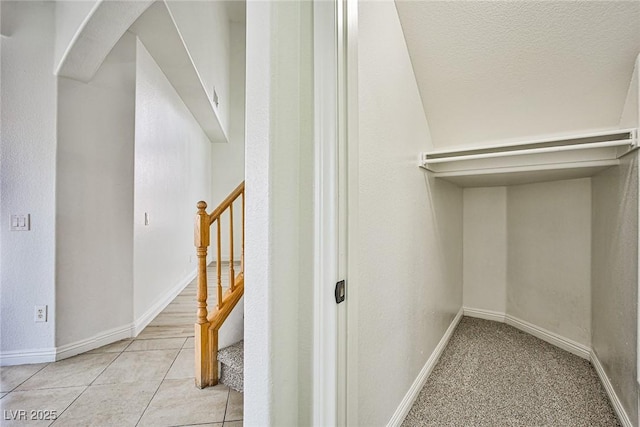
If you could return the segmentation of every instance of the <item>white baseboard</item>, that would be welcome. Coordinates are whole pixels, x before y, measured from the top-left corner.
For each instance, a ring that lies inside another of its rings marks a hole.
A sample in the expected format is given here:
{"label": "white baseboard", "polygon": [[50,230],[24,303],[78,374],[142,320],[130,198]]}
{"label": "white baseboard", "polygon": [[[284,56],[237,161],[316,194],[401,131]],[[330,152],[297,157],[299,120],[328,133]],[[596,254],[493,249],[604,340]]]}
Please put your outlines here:
{"label": "white baseboard", "polygon": [[196,276],[198,270],[195,270],[186,277],[166,293],[143,314],[140,318],[135,320],[134,323],[102,332],[90,338],[62,346],[57,348],[56,360],[61,360],[82,353],[104,346],[122,339],[135,337],[187,286]]}
{"label": "white baseboard", "polygon": [[555,333],[505,313],[488,310],[465,307],[463,309],[466,316],[501,322],[505,323],[522,331],[530,334],[544,341],[587,360],[590,360],[591,349],[587,346],[579,343]]}
{"label": "white baseboard", "polygon": [[594,367],[605,389],[611,403],[622,426],[625,427],[633,427],[630,419],[617,395],[613,386],[595,352],[591,351],[590,356],[591,363]]}
{"label": "white baseboard", "polygon": [[61,360],[107,345],[120,340],[132,337],[133,325],[129,324],[119,327],[104,331],[89,338],[65,345],[56,348],[56,356],[55,360]]}
{"label": "white baseboard", "polygon": [[446,347],[455,329],[463,315],[462,307],[453,320],[429,358],[428,359],[393,415],[387,425],[387,427],[391,427],[400,426],[411,408],[418,395],[437,363],[442,353]]}
{"label": "white baseboard", "polygon": [[467,316],[506,323],[553,345],[585,359],[590,360],[600,379],[606,391],[610,401],[623,427],[634,427],[630,419],[617,395],[613,386],[605,372],[595,352],[589,347],[510,315],[501,312],[467,307],[463,307],[452,322],[438,345],[420,372],[418,376],[396,410],[386,427],[400,426],[436,364],[461,318],[463,314]]}
{"label": "white baseboard", "polygon": [[[193,270],[191,273],[154,303],[144,314],[134,321],[133,336],[137,336],[164,308],[174,300],[176,296],[182,292],[187,285],[197,277],[197,270]],[[194,302],[194,314],[195,312],[195,300]],[[194,324],[195,322],[195,313],[194,315]]]}
{"label": "white baseboard", "polygon": [[56,356],[56,348],[45,348],[41,349],[22,350],[14,351],[0,352],[0,366],[7,366],[29,364],[53,362]]}
{"label": "white baseboard", "polygon": [[505,323],[505,312],[490,311],[492,310],[477,309],[468,307],[463,307],[463,311],[465,316],[471,317],[500,322]]}
{"label": "white baseboard", "polygon": [[590,355],[591,349],[587,346],[579,343],[555,333],[542,328],[522,320],[510,315],[506,315],[506,323],[517,328],[553,345],[569,352],[587,360],[590,360]]}
{"label": "white baseboard", "polygon": [[[52,362],[63,359],[101,347],[123,339],[135,337],[183,290],[196,276],[198,270],[194,270],[148,309],[140,318],[136,319],[134,323],[125,325],[105,331],[88,338],[55,348],[51,348],[0,352],[0,366],[4,366]],[[194,302],[194,314],[195,312],[195,300]]]}

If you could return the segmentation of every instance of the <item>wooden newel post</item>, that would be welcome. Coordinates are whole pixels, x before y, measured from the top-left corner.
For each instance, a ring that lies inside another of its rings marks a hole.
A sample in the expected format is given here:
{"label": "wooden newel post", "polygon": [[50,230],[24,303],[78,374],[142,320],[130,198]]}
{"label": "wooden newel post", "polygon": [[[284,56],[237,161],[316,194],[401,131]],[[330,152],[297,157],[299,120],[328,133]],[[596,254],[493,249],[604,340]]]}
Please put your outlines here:
{"label": "wooden newel post", "polygon": [[207,308],[207,249],[210,243],[210,223],[209,216],[206,212],[207,204],[203,200],[197,203],[198,211],[195,218],[194,239],[197,255],[198,262],[197,299],[197,319],[195,325],[195,382],[197,387],[203,388],[209,385],[209,372],[210,358],[209,327]]}
{"label": "wooden newel post", "polygon": [[194,238],[198,261],[198,265],[197,314],[197,324],[203,324],[207,322],[207,263],[206,259],[207,255],[207,249],[210,243],[210,225],[209,216],[206,212],[207,203],[201,200],[197,205],[198,211],[195,220]]}

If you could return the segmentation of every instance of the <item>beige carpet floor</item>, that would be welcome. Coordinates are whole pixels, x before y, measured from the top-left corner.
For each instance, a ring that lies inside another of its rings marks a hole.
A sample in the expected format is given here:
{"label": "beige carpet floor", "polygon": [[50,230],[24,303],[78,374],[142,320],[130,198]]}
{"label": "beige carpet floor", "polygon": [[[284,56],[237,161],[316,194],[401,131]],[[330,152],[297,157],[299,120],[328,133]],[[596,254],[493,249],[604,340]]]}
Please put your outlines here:
{"label": "beige carpet floor", "polygon": [[620,425],[594,369],[589,362],[508,325],[501,323],[467,317],[463,317],[441,357],[402,425],[406,427],[415,426],[528,426],[556,426],[561,427],[584,426],[616,426]]}

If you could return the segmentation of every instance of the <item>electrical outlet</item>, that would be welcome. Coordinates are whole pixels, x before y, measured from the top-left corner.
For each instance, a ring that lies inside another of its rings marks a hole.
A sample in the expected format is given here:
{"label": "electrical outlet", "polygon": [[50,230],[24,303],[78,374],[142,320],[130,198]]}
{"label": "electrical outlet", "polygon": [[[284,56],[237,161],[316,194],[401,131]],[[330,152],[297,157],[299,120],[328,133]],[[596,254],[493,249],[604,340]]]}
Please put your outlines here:
{"label": "electrical outlet", "polygon": [[47,305],[45,305],[37,306],[39,305],[35,306],[35,322],[47,322]]}

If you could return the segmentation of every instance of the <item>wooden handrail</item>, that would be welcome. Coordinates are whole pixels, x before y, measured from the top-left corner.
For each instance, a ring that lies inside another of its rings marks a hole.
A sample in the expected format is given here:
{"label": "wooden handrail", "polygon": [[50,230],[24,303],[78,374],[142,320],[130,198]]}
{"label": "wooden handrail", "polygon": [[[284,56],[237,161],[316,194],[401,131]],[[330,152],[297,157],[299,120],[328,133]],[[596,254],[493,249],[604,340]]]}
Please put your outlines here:
{"label": "wooden handrail", "polygon": [[244,193],[245,185],[244,181],[236,187],[219,205],[213,212],[209,215],[210,223],[212,223],[219,218],[222,213],[241,195],[244,197]]}
{"label": "wooden handrail", "polygon": [[[218,384],[219,377],[217,360],[218,346],[218,331],[241,298],[244,292],[244,284],[245,192],[244,181],[210,214],[206,213],[207,204],[203,201],[198,202],[195,223],[195,243],[198,260],[197,316],[195,326],[195,382],[197,387],[201,388]],[[207,249],[210,243],[210,226],[216,221],[216,274],[217,282],[216,291],[217,301],[216,308],[209,314],[207,310]],[[229,263],[229,288],[223,296],[222,287],[221,223],[222,215],[227,211],[229,212],[229,246],[230,250]],[[234,265],[234,231],[233,202],[242,197],[242,251],[240,263],[240,272],[236,275]]]}

